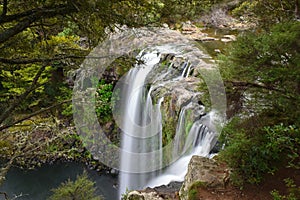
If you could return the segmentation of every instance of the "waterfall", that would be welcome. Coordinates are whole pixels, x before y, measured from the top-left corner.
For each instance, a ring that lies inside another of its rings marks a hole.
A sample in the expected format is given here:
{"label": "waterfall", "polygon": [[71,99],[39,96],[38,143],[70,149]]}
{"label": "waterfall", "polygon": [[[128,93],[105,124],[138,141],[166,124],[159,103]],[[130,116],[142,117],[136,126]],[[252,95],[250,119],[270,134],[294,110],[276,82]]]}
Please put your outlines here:
{"label": "waterfall", "polygon": [[[120,194],[126,192],[126,189],[136,189],[145,185],[147,178],[151,176],[151,173],[137,173],[141,170],[145,169],[147,164],[150,164],[142,159],[136,159],[135,155],[141,153],[149,152],[161,149],[162,144],[161,133],[161,125],[160,104],[163,99],[161,99],[157,107],[153,107],[151,96],[151,88],[146,96],[146,92],[144,86],[146,77],[154,65],[160,61],[158,52],[155,51],[144,55],[142,51],[139,56],[144,62],[141,66],[137,66],[130,71],[126,77],[127,86],[124,94],[122,94],[121,98],[126,100],[124,107],[122,142],[121,145],[124,152],[121,156],[121,163],[120,168],[122,172],[120,175]],[[148,159],[154,162],[153,165],[161,165],[162,159],[153,157]],[[151,122],[149,127],[149,119],[156,119],[156,122]],[[152,132],[157,133],[151,137]],[[145,127],[148,126],[148,127],[144,129],[140,127]],[[135,173],[130,172],[134,169]],[[145,102],[144,97],[147,97]],[[137,133],[138,131],[138,135],[134,135]]]}
{"label": "waterfall", "polygon": [[[158,98],[155,105],[151,96],[152,92],[165,84],[175,81],[177,85],[182,79],[188,77],[193,66],[188,61],[183,63],[181,67],[182,73],[174,73],[172,62],[162,74],[157,74],[153,82],[168,78],[165,83],[153,83],[149,86],[146,80],[150,73],[161,60],[162,53],[178,53],[171,48],[164,46],[142,51],[138,57],[144,62],[136,66],[127,73],[124,80],[124,84],[120,98],[125,100],[121,108],[122,120],[121,156],[119,182],[119,197],[128,190],[141,189],[147,186],[152,187],[169,183],[172,181],[182,181],[187,171],[187,166],[192,156],[197,155],[208,156],[210,151],[216,140],[216,132],[209,126],[212,114],[207,115],[199,119],[189,116],[192,113],[203,112],[203,107],[195,101],[196,97],[191,97],[191,100],[181,108],[176,129],[176,133],[169,152],[174,161],[171,165],[162,170],[164,159],[164,155],[162,143],[162,120],[161,105],[165,100],[163,96]],[[148,152],[156,152],[146,156]]]}

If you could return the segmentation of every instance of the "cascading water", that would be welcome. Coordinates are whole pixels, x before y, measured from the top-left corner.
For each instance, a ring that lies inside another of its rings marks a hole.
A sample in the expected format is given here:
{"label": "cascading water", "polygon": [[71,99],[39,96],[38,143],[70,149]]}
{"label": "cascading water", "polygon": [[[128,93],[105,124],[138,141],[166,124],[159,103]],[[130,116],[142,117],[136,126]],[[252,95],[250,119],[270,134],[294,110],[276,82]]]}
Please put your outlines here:
{"label": "cascading water", "polygon": [[[162,122],[161,105],[164,100],[164,96],[160,97],[154,106],[151,95],[153,91],[171,82],[175,82],[175,84],[180,84],[179,81],[188,77],[191,71],[192,67],[191,63],[187,62],[182,63],[181,67],[178,74],[174,73],[172,62],[168,67],[168,69],[156,77],[153,82],[158,82],[150,86],[147,91],[146,85],[149,85],[146,80],[153,68],[162,61],[162,53],[168,53],[179,54],[182,52],[176,52],[171,46],[161,46],[154,49],[146,50],[140,53],[138,57],[143,60],[143,64],[136,66],[127,73],[122,90],[121,99],[126,99],[122,109],[123,125],[122,139],[121,146],[123,150],[121,156],[119,184],[119,197],[128,190],[141,189],[147,186],[156,186],[170,183],[172,181],[182,181],[187,171],[187,166],[192,155],[198,155],[207,156],[215,142],[216,136],[215,132],[209,131],[207,127],[210,115],[196,121],[196,118],[187,120],[191,112],[198,116],[204,113],[202,106],[195,102],[196,98],[192,97],[189,103],[182,107],[178,119],[175,137],[172,146],[171,151],[167,152],[172,154],[171,156],[174,163],[162,171],[165,156],[163,151],[162,138]],[[138,154],[144,154],[150,152],[156,152],[150,156],[141,157],[135,156]],[[144,169],[153,169],[149,166],[156,166],[157,171],[151,170],[148,171]],[[164,79],[164,82],[159,82]],[[187,124],[188,120],[190,124]]]}
{"label": "cascading water", "polygon": [[[133,167],[138,171],[144,169],[147,162],[143,160],[136,160],[134,154],[147,152],[161,149],[161,122],[160,118],[159,105],[155,108],[153,106],[150,94],[145,95],[145,87],[144,86],[146,77],[154,65],[159,62],[159,55],[156,51],[143,55],[143,51],[140,56],[145,63],[131,70],[126,77],[126,90],[122,89],[127,92],[120,97],[125,100],[124,112],[123,130],[121,147],[126,152],[121,155],[121,164],[120,168],[122,172],[120,176],[120,194],[124,193],[128,189],[135,189],[144,185],[149,174],[141,173],[130,173]],[[153,123],[146,129],[140,129],[139,127],[147,126],[149,118],[158,120]],[[159,165],[163,161],[159,158],[148,158],[151,159]],[[152,132],[159,133],[153,137],[148,135]],[[134,135],[138,131],[139,133],[138,137]],[[155,110],[159,112],[154,113]],[[151,116],[152,114],[157,116]],[[146,96],[146,103],[145,100],[145,96]]]}

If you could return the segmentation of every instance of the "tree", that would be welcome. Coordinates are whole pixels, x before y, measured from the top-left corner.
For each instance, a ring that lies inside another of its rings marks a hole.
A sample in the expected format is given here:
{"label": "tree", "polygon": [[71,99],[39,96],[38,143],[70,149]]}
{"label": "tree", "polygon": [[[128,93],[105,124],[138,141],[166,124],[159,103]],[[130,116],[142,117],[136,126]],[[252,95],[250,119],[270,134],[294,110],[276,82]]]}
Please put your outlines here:
{"label": "tree", "polygon": [[[0,107],[4,110],[0,115],[0,131],[21,121],[20,117],[16,114],[26,111],[32,112],[41,107],[48,107],[54,104],[60,105],[67,98],[57,98],[61,95],[62,91],[66,91],[67,86],[64,82],[67,71],[78,67],[89,51],[103,39],[108,29],[112,30],[119,24],[125,24],[129,26],[140,26],[157,19],[154,15],[156,11],[156,1],[99,1],[95,0],[87,1],[78,0],[74,1],[54,1],[50,0],[42,1],[19,1],[15,0],[7,1],[1,1],[1,6],[2,12],[0,16],[0,46],[1,50],[0,55]],[[87,38],[84,45],[80,40],[80,38]],[[24,119],[29,118],[26,115]]]}
{"label": "tree", "polygon": [[244,182],[256,183],[260,182],[266,173],[273,173],[280,167],[288,166],[299,169],[299,158],[300,136],[299,132],[300,122],[299,114],[300,96],[300,51],[300,22],[294,21],[279,23],[262,32],[249,32],[239,36],[237,41],[229,48],[227,54],[219,57],[219,63],[224,78],[228,93],[229,99],[231,94],[235,95],[234,100],[239,103],[241,109],[236,117],[232,118],[223,130],[221,138],[225,143],[225,150],[221,152],[220,157],[226,162],[235,170],[234,177],[235,182]]}
{"label": "tree", "polygon": [[61,184],[58,188],[51,190],[54,192],[53,193],[49,199],[50,200],[63,200],[61,199],[68,200],[81,200],[85,199],[92,200],[100,200],[104,199],[100,196],[95,195],[96,188],[94,187],[95,183],[89,179],[86,172],[85,171],[82,175],[76,177],[78,178],[74,181],[69,180],[66,182]]}
{"label": "tree", "polygon": [[288,123],[300,124],[298,109],[300,92],[300,73],[299,69],[300,57],[300,45],[299,41],[300,37],[300,22],[279,23],[269,30],[262,33],[249,33],[241,36],[229,51],[227,55],[221,57],[220,65],[223,70],[223,74],[228,85],[235,91],[243,91],[243,94],[251,94],[255,102],[253,102],[254,106],[261,102],[263,110],[272,110],[274,115],[277,110],[276,118],[281,119],[289,117],[286,121]]}
{"label": "tree", "polygon": [[243,0],[238,7],[233,10],[233,14],[244,17],[248,15],[251,16],[249,19],[258,22],[258,24],[266,28],[275,23],[297,19],[298,20],[300,19],[299,6],[299,0]]}

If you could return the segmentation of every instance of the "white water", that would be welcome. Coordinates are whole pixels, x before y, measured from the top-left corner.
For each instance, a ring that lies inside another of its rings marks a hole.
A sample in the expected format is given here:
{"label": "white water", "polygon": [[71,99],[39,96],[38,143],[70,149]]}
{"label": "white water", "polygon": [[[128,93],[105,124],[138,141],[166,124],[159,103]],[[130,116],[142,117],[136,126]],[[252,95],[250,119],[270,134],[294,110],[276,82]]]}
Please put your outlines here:
{"label": "white water", "polygon": [[[160,109],[161,104],[164,100],[163,97],[159,99],[157,104],[153,106],[151,95],[152,87],[147,91],[144,86],[147,76],[155,64],[159,63],[161,53],[165,52],[172,53],[173,49],[164,47],[144,53],[143,52],[139,55],[145,63],[134,68],[126,75],[125,80],[127,84],[120,98],[125,99],[122,111],[123,117],[122,130],[123,128],[121,147],[122,146],[119,185],[119,198],[126,190],[141,189],[147,186],[152,187],[170,183],[172,181],[183,181],[189,161],[193,155],[208,156],[211,149],[215,142],[216,136],[215,131],[209,131],[207,127],[211,127],[211,120],[212,114],[207,115],[203,118],[195,122],[190,129],[189,133],[186,133],[186,115],[187,111],[195,109],[196,105],[192,102],[182,108],[178,119],[178,123],[172,149],[172,156],[175,162],[167,168],[162,171],[164,157],[162,149],[162,119]],[[188,76],[192,67],[190,63],[186,62],[182,73],[171,81],[177,81]],[[168,75],[168,71],[157,77],[160,79]],[[146,154],[149,152],[156,152],[152,154]],[[144,153],[146,156],[139,156]]]}
{"label": "white water", "polygon": [[[162,185],[166,185],[173,181],[183,181],[188,169],[188,164],[193,155],[197,155],[207,157],[209,156],[209,153],[216,141],[216,133],[208,130],[206,126],[201,123],[205,122],[201,119],[194,123],[192,127],[189,132],[187,139],[186,139],[183,152],[187,151],[186,154],[177,160],[171,165],[159,176],[149,181],[146,186],[149,187],[154,187]],[[206,120],[211,120],[209,116]]]}
{"label": "white water", "polygon": [[[126,81],[128,84],[126,92],[121,98],[126,99],[124,109],[124,118],[123,125],[122,144],[121,144],[123,151],[121,157],[121,163],[120,167],[121,171],[120,178],[120,194],[124,193],[128,189],[136,189],[145,184],[147,175],[138,172],[146,167],[147,162],[136,157],[135,154],[142,153],[161,149],[161,125],[160,113],[156,111],[156,117],[152,117],[158,121],[152,123],[147,129],[142,128],[148,125],[148,119],[155,112],[152,103],[150,92],[148,93],[146,103],[143,103],[143,99],[145,91],[144,84],[147,75],[155,64],[160,60],[158,52],[154,51],[155,52],[148,53],[142,56],[142,52],[140,55],[145,63],[142,66],[136,67],[130,71],[126,77]],[[154,162],[161,163],[161,160],[156,158],[148,158],[153,160]],[[151,132],[158,133],[157,135],[149,139]],[[157,110],[159,111],[159,104]]]}

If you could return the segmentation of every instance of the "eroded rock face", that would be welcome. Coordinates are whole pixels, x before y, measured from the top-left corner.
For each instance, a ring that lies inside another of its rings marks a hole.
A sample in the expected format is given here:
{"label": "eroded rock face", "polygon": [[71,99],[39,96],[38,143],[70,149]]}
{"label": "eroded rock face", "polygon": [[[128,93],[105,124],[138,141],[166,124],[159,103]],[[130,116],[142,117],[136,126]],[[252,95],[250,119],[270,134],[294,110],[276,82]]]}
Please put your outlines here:
{"label": "eroded rock face", "polygon": [[[152,89],[151,94],[152,98],[156,101],[160,98],[164,97],[164,101],[162,107],[173,117],[178,116],[181,108],[185,105],[191,102],[195,102],[199,106],[196,106],[194,110],[200,110],[201,102],[199,102],[201,95],[199,91],[199,86],[200,78],[195,76],[199,74],[198,70],[200,66],[194,66],[185,58],[180,56],[176,56],[172,54],[165,54],[167,55],[162,55],[161,62],[157,65],[154,68],[149,74],[147,78],[147,82],[152,84]],[[208,68],[211,66],[209,64],[203,63],[200,67]]]}
{"label": "eroded rock face", "polygon": [[188,200],[189,198],[189,191],[194,184],[201,183],[202,186],[214,188],[224,188],[227,180],[226,174],[227,176],[227,170],[220,166],[214,159],[210,159],[205,157],[195,156],[193,156],[188,166],[188,172],[185,177],[185,179],[179,193],[180,197],[181,200]]}

